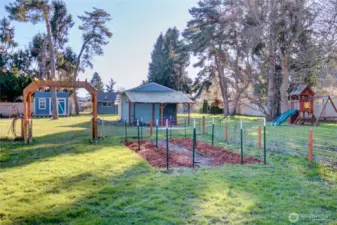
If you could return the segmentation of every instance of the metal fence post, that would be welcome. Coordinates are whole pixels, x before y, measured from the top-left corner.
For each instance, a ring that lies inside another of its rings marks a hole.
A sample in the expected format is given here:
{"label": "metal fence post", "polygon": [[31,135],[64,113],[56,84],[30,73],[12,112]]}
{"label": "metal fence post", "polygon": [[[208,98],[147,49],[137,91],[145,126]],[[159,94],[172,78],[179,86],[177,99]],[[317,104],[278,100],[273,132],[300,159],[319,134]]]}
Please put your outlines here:
{"label": "metal fence post", "polygon": [[205,116],[203,116],[202,119],[202,135],[205,135],[206,134],[205,127]]}
{"label": "metal fence post", "polygon": [[169,168],[169,146],[168,131],[168,119],[166,119],[166,165],[168,171]]}
{"label": "metal fence post", "polygon": [[172,138],[172,124],[173,120],[172,119],[172,115],[170,115],[170,138]]}
{"label": "metal fence post", "polygon": [[193,169],[195,165],[195,156],[196,140],[196,122],[194,118],[193,134],[192,150],[192,165]]}
{"label": "metal fence post", "polygon": [[267,162],[266,157],[267,152],[266,139],[266,118],[264,118],[264,164],[268,163]]}
{"label": "metal fence post", "polygon": [[313,131],[311,128],[308,132],[308,160],[311,162],[313,158]]}
{"label": "metal fence post", "polygon": [[137,129],[138,143],[138,150],[140,150],[140,134],[139,125],[139,121],[137,118]]}
{"label": "metal fence post", "polygon": [[187,135],[186,132],[186,117],[184,120],[184,127],[185,137],[185,139]]}
{"label": "metal fence post", "polygon": [[140,134],[141,142],[143,139],[143,130],[142,121],[142,117],[140,120]]}
{"label": "metal fence post", "polygon": [[240,120],[240,128],[241,134],[240,137],[241,135],[240,141],[241,139],[240,143],[241,141],[241,163],[242,165],[244,163],[243,158],[243,127],[242,120]]}
{"label": "metal fence post", "polygon": [[213,118],[212,125],[212,147],[214,144],[214,120]]}
{"label": "metal fence post", "polygon": [[228,142],[228,122],[226,119],[225,124],[225,141]]}
{"label": "metal fence post", "polygon": [[158,127],[159,123],[158,122],[158,118],[156,121],[156,146],[158,149]]}
{"label": "metal fence post", "polygon": [[127,142],[127,121],[125,119],[125,142]]}

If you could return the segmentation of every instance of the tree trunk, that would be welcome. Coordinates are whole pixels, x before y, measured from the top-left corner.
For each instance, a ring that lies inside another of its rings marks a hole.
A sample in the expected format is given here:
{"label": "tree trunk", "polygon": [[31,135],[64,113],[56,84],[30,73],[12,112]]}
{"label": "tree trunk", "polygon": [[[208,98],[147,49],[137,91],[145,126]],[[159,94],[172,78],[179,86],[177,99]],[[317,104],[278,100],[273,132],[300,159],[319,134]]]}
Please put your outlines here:
{"label": "tree trunk", "polygon": [[[47,35],[49,43],[50,65],[51,63],[51,78],[54,79],[56,78],[56,62],[54,46],[50,22],[48,9],[44,9],[44,17],[47,29]],[[52,105],[53,119],[58,119],[58,112],[57,107],[58,109],[57,101],[57,97],[56,88],[52,88]]]}
{"label": "tree trunk", "polygon": [[47,53],[46,55],[47,51],[47,40],[45,38],[41,41],[43,41],[41,50],[40,55],[40,59],[38,63],[39,65],[39,79],[44,79],[46,76],[46,65]]}
{"label": "tree trunk", "polygon": [[270,18],[271,24],[269,30],[269,34],[268,55],[268,82],[267,103],[267,118],[269,121],[274,119],[277,115],[278,102],[277,101],[277,95],[276,90],[277,92],[276,83],[276,49],[277,51],[276,42],[276,30],[275,25],[273,21],[276,16],[276,9],[275,2],[271,0],[271,13]]}
{"label": "tree trunk", "polygon": [[224,116],[228,116],[229,114],[229,108],[228,91],[227,82],[226,82],[223,71],[223,67],[220,64],[216,58],[217,70],[218,75],[220,90],[221,90],[221,94],[223,99],[224,106],[224,110],[223,112]]}
{"label": "tree trunk", "polygon": [[282,83],[280,88],[281,102],[281,113],[282,113],[286,112],[289,108],[288,101],[288,97],[289,79],[289,56],[286,54],[285,54],[281,57],[283,58],[282,63],[282,70],[283,74],[282,79]]}
{"label": "tree trunk", "polygon": [[[87,38],[89,39],[85,40],[81,47],[81,49],[79,55],[77,56],[76,67],[74,73],[74,81],[78,80],[77,79],[78,74],[80,66],[81,61],[81,57],[87,44],[91,39],[92,38]],[[74,91],[73,98],[75,106],[75,111],[76,115],[79,115],[79,108],[77,94],[77,89],[75,88],[72,90]]]}
{"label": "tree trunk", "polygon": [[78,115],[79,115],[79,110],[80,112],[79,108],[78,99],[76,89],[72,90],[74,91],[73,95],[73,99],[75,108],[75,114]]}

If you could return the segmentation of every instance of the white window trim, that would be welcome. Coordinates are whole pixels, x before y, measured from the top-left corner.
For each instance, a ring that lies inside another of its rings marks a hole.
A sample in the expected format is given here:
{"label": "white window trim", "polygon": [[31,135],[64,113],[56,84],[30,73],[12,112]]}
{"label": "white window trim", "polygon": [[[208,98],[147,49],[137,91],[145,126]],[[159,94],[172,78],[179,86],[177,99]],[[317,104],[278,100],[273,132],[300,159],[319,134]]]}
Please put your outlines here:
{"label": "white window trim", "polygon": [[[46,109],[46,98],[39,98],[38,107],[39,111],[40,110]],[[44,102],[44,107],[41,107],[41,102]]]}
{"label": "white window trim", "polygon": [[[113,102],[105,101],[102,102],[102,107],[106,108],[110,108],[114,107],[114,106]],[[105,103],[108,105],[104,106],[104,104]],[[107,104],[111,103],[111,105],[110,106]]]}

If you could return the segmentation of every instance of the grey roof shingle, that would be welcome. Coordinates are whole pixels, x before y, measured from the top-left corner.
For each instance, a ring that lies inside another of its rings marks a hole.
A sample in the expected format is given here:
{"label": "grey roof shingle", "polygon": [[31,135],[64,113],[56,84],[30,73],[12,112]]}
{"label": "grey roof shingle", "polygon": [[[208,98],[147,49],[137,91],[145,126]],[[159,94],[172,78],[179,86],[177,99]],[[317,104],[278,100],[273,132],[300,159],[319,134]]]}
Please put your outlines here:
{"label": "grey roof shingle", "polygon": [[142,103],[193,103],[193,101],[182,92],[178,91],[164,92],[138,92],[128,91],[124,93],[128,96],[128,97],[131,102]]}

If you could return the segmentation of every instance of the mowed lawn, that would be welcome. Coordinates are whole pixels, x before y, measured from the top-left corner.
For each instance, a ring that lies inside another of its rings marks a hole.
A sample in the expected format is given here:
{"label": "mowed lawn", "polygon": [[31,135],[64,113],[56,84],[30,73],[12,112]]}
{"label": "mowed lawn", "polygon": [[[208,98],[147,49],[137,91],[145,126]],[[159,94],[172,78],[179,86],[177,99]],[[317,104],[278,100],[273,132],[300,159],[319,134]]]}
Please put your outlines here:
{"label": "mowed lawn", "polygon": [[[269,165],[225,165],[220,167],[196,169],[176,169],[167,173],[163,170],[155,169],[135,153],[124,147],[120,142],[121,137],[109,137],[97,144],[90,144],[90,116],[79,116],[81,117],[61,118],[56,121],[48,119],[34,119],[34,143],[27,145],[18,142],[0,141],[0,224],[206,224],[291,224],[288,218],[290,213],[297,213],[300,217],[296,224],[337,224],[337,170],[319,163],[310,163],[303,157],[286,154],[268,154]],[[0,121],[1,128],[7,129],[9,121]],[[115,119],[109,116],[104,119]]]}

